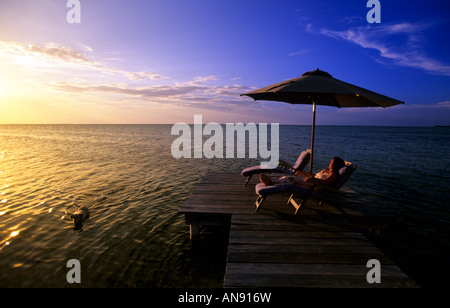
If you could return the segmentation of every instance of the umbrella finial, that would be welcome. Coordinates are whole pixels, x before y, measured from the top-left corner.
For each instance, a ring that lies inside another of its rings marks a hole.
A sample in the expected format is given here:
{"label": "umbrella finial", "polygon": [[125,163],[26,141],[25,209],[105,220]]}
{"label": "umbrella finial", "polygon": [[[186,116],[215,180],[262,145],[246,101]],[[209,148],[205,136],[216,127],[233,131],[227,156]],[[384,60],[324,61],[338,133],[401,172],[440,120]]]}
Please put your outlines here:
{"label": "umbrella finial", "polygon": [[309,76],[313,75],[320,76],[331,77],[329,78],[333,77],[328,73],[319,69],[320,68],[315,68],[317,69],[309,72],[305,72],[302,76]]}

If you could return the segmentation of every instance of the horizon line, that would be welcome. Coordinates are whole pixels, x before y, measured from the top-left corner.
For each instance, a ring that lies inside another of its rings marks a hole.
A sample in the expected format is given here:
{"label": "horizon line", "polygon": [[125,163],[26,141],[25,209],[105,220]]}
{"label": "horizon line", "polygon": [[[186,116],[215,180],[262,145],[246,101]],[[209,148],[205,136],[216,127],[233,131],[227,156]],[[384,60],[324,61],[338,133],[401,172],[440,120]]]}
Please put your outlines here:
{"label": "horizon line", "polygon": [[[178,123],[0,123],[1,126],[10,125],[71,125],[124,125],[122,126],[129,125],[127,126],[134,125],[174,125]],[[433,125],[379,125],[357,124],[317,124],[314,126],[336,126],[359,127],[450,127],[450,125],[443,125],[439,124]],[[263,123],[266,124],[277,124],[281,126],[306,126],[310,127],[312,124],[291,124],[269,123]],[[232,123],[217,123],[220,125],[234,124],[243,122],[238,122]],[[262,123],[247,122],[243,125],[252,123],[257,125]],[[189,125],[195,125],[195,123],[185,123]],[[209,124],[207,123],[202,123],[202,125]],[[185,122],[177,122],[179,123],[183,123]]]}

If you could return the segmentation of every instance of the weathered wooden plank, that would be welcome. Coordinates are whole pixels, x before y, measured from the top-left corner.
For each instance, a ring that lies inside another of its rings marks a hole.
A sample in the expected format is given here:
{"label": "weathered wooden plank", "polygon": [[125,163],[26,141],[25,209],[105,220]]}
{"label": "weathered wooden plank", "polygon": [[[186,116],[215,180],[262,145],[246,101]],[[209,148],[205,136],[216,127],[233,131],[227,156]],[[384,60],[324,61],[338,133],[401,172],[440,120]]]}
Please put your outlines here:
{"label": "weathered wooden plank", "polygon": [[303,239],[307,238],[318,239],[344,239],[342,238],[350,239],[348,238],[366,240],[366,239],[361,233],[355,232],[314,231],[315,230],[299,231],[277,231],[279,230],[271,231],[256,231],[240,230],[232,229],[232,236],[230,236],[230,239],[243,238],[264,238],[268,239],[273,238],[292,238],[296,239],[299,238]]}
{"label": "weathered wooden plank", "polygon": [[392,277],[378,284],[376,283],[371,284],[366,281],[366,276],[344,275],[288,275],[265,275],[243,274],[231,274],[226,276],[224,287],[276,287],[327,288],[394,288],[417,287],[417,286],[412,280],[399,277]]}
{"label": "weathered wooden plank", "polygon": [[[263,263],[238,263],[228,262],[226,271],[243,274],[264,275],[313,275],[324,276],[329,275],[344,276],[355,275],[363,277],[367,276],[368,269],[365,264],[309,264]],[[402,272],[396,265],[387,265],[383,264],[381,268],[382,277],[396,277],[407,278],[407,275]]]}
{"label": "weathered wooden plank", "polygon": [[334,238],[329,239],[317,238],[270,238],[248,238],[232,237],[232,232],[230,235],[229,245],[234,244],[264,244],[269,245],[273,244],[290,245],[305,245],[309,246],[318,245],[365,245],[371,245],[367,240],[359,239],[339,239],[339,241]]}
{"label": "weathered wooden plank", "polygon": [[[235,207],[231,209],[231,208],[224,205],[223,207],[216,207],[207,211],[206,213],[215,214],[222,214],[226,215],[236,213],[247,213],[252,211],[246,208],[237,208]],[[195,213],[204,214],[205,212],[204,210],[203,212],[201,207],[187,207],[178,213],[184,214],[189,213]]]}
{"label": "weathered wooden plank", "polygon": [[197,199],[193,199],[186,201],[183,207],[193,204],[197,204],[202,205],[200,204],[210,205],[208,206],[213,207],[217,204],[225,203],[231,205],[236,205],[236,206],[240,205],[245,206],[249,208],[254,210],[253,204],[255,200],[249,199],[240,199],[226,198],[222,198],[218,196],[215,196],[215,198],[209,198],[211,199],[200,197]]}
{"label": "weathered wooden plank", "polygon": [[271,222],[273,223],[267,222],[269,223],[252,225],[246,224],[232,224],[232,230],[255,231],[310,231],[315,230],[317,231],[324,230],[336,232],[341,232],[348,231],[348,226],[329,225],[316,223],[318,224],[284,224],[281,222]]}
{"label": "weathered wooden plank", "polygon": [[225,200],[219,200],[215,201],[207,202],[203,201],[195,202],[190,202],[184,205],[180,212],[184,211],[185,208],[189,208],[196,207],[203,208],[204,212],[207,213],[209,211],[213,212],[216,207],[226,207],[230,209],[231,211],[236,208],[236,209],[243,208],[247,209],[248,214],[249,213],[254,213],[254,209],[253,207],[249,207],[245,202],[228,202]]}
{"label": "weathered wooden plank", "polygon": [[359,245],[325,245],[321,246],[317,245],[286,245],[274,244],[270,245],[254,244],[243,244],[239,245],[230,245],[228,249],[228,253],[242,252],[259,254],[260,253],[310,253],[315,254],[324,253],[328,254],[332,253],[339,254],[361,254],[368,255],[370,254],[375,255],[380,254],[379,249],[372,245],[365,245],[367,246]]}
{"label": "weathered wooden plank", "polygon": [[247,252],[234,252],[228,254],[227,262],[238,263],[247,263],[251,262],[258,263],[303,263],[317,264],[321,263],[334,264],[357,264],[366,265],[368,260],[375,259],[379,260],[383,264],[393,264],[393,262],[387,257],[381,253],[375,254],[337,254],[333,252],[331,253],[259,253]]}
{"label": "weathered wooden plank", "polygon": [[303,215],[293,216],[292,214],[284,215],[262,215],[259,213],[251,213],[249,214],[237,214],[232,216],[232,228],[242,226],[257,226],[261,225],[268,226],[274,225],[289,226],[309,226],[316,227],[320,225],[328,226],[345,227],[353,228],[353,225],[341,215],[329,216],[311,215],[301,214]]}

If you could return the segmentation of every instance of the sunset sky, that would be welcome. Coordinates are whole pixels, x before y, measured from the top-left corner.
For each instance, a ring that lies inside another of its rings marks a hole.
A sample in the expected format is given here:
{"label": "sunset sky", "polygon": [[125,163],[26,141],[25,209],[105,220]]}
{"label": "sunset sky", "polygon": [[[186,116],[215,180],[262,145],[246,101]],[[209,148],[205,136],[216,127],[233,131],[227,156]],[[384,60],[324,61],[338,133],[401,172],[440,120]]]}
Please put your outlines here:
{"label": "sunset sky", "polygon": [[239,94],[301,75],[318,67],[339,79],[400,100],[407,104],[388,108],[363,108],[341,109],[319,106],[316,120],[318,125],[392,125],[421,126],[450,125],[450,29],[448,1],[381,0],[381,24],[369,24],[366,19],[367,9],[365,0],[336,1],[268,0],[81,0],[81,23],[69,23],[66,18],[69,11],[66,0],[0,0],[0,124],[83,123],[139,124],[193,122],[194,115],[203,115],[203,122],[249,122],[311,125],[312,106],[256,101]]}

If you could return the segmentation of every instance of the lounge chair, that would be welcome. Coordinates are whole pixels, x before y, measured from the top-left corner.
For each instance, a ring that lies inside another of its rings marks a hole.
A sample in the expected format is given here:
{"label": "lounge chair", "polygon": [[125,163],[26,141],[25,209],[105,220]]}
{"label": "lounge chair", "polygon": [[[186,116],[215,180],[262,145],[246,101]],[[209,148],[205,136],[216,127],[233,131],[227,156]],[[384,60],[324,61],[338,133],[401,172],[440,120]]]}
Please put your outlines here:
{"label": "lounge chair", "polygon": [[292,165],[282,160],[279,160],[279,165],[275,168],[267,169],[269,168],[264,168],[259,165],[247,168],[242,171],[241,175],[247,178],[245,185],[246,186],[254,174],[267,173],[274,173],[291,174],[293,175],[296,171],[300,171],[304,169],[307,164],[310,160],[311,150],[308,149],[302,152],[299,156],[297,160],[294,165]]}
{"label": "lounge chair", "polygon": [[[356,168],[356,165],[346,161],[345,166],[340,169],[337,180],[332,185],[324,185],[321,183],[313,181],[311,189],[306,189],[297,185],[291,184],[281,184],[269,186],[265,186],[262,182],[255,186],[255,190],[258,195],[258,197],[255,204],[257,212],[268,196],[275,194],[289,194],[290,197],[287,203],[292,205],[296,210],[294,215],[298,214],[302,206],[311,198],[317,200],[321,206],[333,193],[336,193],[344,184],[352,174]],[[294,196],[303,199],[301,203],[299,204],[294,200]],[[314,190],[317,186],[322,187],[320,192]]]}

